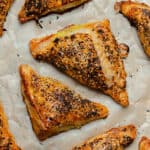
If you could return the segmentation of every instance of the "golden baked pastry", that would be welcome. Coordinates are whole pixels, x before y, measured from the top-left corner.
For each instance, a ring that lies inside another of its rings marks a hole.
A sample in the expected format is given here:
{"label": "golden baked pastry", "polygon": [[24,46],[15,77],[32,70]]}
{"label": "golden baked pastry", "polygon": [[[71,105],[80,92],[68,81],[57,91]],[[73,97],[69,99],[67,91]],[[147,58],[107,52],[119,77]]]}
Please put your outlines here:
{"label": "golden baked pastry", "polygon": [[122,57],[126,57],[124,52],[128,51],[128,47],[124,44],[118,44],[110,29],[110,24],[108,20],[101,21],[86,24],[76,25],[72,25],[65,28],[59,31],[55,34],[38,39],[31,40],[30,45],[30,49],[32,54],[35,59],[44,61],[52,64],[65,73],[78,81],[82,84],[94,89],[101,90],[106,94],[111,96],[116,102],[123,106],[128,106],[129,102],[128,101],[128,95],[126,89],[126,74],[123,62]]}
{"label": "golden baked pastry", "polygon": [[144,136],[145,137],[142,137],[140,142],[139,145],[139,150],[150,150],[150,139],[148,139],[148,138]]}
{"label": "golden baked pastry", "polygon": [[129,126],[125,126],[116,128],[112,128],[112,129],[101,134],[86,141],[82,144],[73,148],[72,150],[122,150],[130,144],[131,144],[136,137],[136,129],[134,125],[127,125]]}
{"label": "golden baked pastry", "polygon": [[30,66],[26,65],[21,65],[20,68],[20,73],[22,81],[21,84],[22,90],[22,94],[25,102],[32,122],[33,128],[37,136],[40,140],[43,140],[51,136],[67,130],[75,128],[79,128],[83,125],[94,120],[100,119],[102,118],[106,118],[108,114],[108,111],[106,107],[100,104],[93,102],[92,102],[87,99],[83,99],[80,95],[75,93],[75,92],[65,85],[56,80],[47,77],[43,77],[37,74]]}
{"label": "golden baked pastry", "polygon": [[11,6],[14,0],[0,0],[0,36],[4,35],[3,34],[3,30],[5,29],[3,29],[4,23],[6,19],[6,17]]}
{"label": "golden baked pastry", "polygon": [[44,16],[51,13],[61,13],[67,10],[78,6],[90,0],[26,0],[24,5],[21,10],[19,14],[19,19],[21,23],[23,23],[29,20],[35,19],[36,20],[37,20],[43,16]]}
{"label": "golden baked pastry", "polygon": [[15,140],[12,134],[10,133],[7,120],[6,115],[5,116],[4,112],[1,102],[0,105],[0,150],[22,150],[16,145]]}
{"label": "golden baked pastry", "polygon": [[118,12],[122,13],[125,17],[127,17],[131,24],[136,27],[138,34],[140,40],[142,44],[146,54],[150,57],[150,6],[147,5],[143,3],[137,2],[127,1],[123,1],[121,2],[117,2],[115,6],[115,8]]}

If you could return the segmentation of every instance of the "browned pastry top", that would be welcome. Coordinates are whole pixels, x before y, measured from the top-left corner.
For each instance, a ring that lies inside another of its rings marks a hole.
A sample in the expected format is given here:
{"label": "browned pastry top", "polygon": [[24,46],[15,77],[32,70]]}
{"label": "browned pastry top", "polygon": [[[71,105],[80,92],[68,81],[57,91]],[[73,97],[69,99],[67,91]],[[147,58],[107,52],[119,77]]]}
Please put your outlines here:
{"label": "browned pastry top", "polygon": [[108,19],[103,21],[80,25],[75,25],[69,26],[53,35],[47,36],[40,39],[35,39],[31,40],[30,45],[30,49],[32,54],[35,59],[44,61],[52,64],[65,73],[78,81],[84,85],[94,89],[100,90],[107,94],[111,96],[115,101],[123,106],[128,106],[129,102],[128,101],[128,96],[126,90],[126,72],[125,72],[121,54],[119,49],[125,47],[125,45],[119,45],[115,39],[110,29],[110,25]]}
{"label": "browned pastry top", "polygon": [[139,150],[150,150],[150,139],[148,139],[148,138],[144,136],[145,137],[142,137],[140,142],[139,145]]}
{"label": "browned pastry top", "polygon": [[42,77],[40,76],[32,70],[32,68],[26,65],[22,65],[20,68],[20,72],[22,79],[22,91],[26,105],[27,105],[28,111],[30,115],[33,126],[34,129],[38,137],[43,140],[49,136],[51,136],[63,131],[65,131],[74,128],[78,128],[82,125],[94,120],[107,117],[108,113],[108,111],[106,107],[100,104],[92,102],[87,99],[83,99],[80,95],[69,89],[68,87],[54,79],[46,77]]}
{"label": "browned pastry top", "polygon": [[150,56],[150,6],[144,3],[128,1],[123,1],[121,2],[117,2],[115,6],[115,8],[118,12],[122,13],[125,17],[127,17],[132,25],[136,27],[138,34],[139,37],[144,49],[146,54],[149,56]]}
{"label": "browned pastry top", "polygon": [[9,128],[8,125],[7,119],[4,113],[4,111],[1,104],[0,105],[0,150],[21,150],[15,143],[14,137],[13,137],[8,128]]}
{"label": "browned pastry top", "polygon": [[134,125],[130,125],[121,127],[115,128],[113,128],[110,130],[98,135],[98,136],[92,138],[86,141],[82,144],[73,148],[72,150],[124,150],[124,147],[126,147],[133,142],[133,141],[136,137],[136,129]]}
{"label": "browned pastry top", "polygon": [[6,20],[6,17],[8,13],[9,9],[11,6],[14,0],[0,0],[0,36],[4,35],[3,34],[3,32],[4,28],[3,28],[5,20]]}
{"label": "browned pastry top", "polygon": [[20,22],[24,23],[25,22],[29,20],[35,19],[36,20],[43,16],[53,12],[60,13],[72,8],[76,7],[90,0],[26,0],[24,5],[21,10],[19,14],[19,18]]}

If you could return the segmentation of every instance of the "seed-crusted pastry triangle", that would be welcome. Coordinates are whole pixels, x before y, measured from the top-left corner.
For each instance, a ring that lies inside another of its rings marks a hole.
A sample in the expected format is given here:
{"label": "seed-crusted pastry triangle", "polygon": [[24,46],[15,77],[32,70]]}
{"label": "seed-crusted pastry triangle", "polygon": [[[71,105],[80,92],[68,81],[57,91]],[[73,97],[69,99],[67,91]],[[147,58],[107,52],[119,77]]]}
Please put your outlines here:
{"label": "seed-crusted pastry triangle", "polygon": [[136,137],[136,129],[134,125],[127,125],[129,126],[125,126],[116,128],[112,128],[112,129],[101,134],[86,141],[82,144],[73,148],[72,150],[124,150],[124,146],[125,147],[132,143],[133,141]]}
{"label": "seed-crusted pastry triangle", "polygon": [[[118,44],[110,29],[110,24],[108,20],[103,20],[105,21],[78,25],[72,25],[65,28],[55,34],[38,39],[31,40],[30,45],[30,49],[32,54],[35,59],[44,61],[52,64],[65,73],[78,81],[82,84],[94,89],[101,90],[106,94],[111,96],[116,102],[123,106],[128,106],[129,102],[128,101],[128,96],[126,90],[126,73],[124,69],[124,65],[122,59],[122,58],[126,49],[128,52],[128,47],[124,44]],[[119,51],[120,49],[124,51]]]}
{"label": "seed-crusted pastry triangle", "polygon": [[1,102],[0,105],[0,150],[21,150],[16,144],[14,138],[10,132],[9,129],[6,114],[5,116],[4,112]]}
{"label": "seed-crusted pastry triangle", "polygon": [[150,6],[147,5],[143,3],[137,2],[127,1],[123,1],[121,2],[117,2],[115,6],[115,8],[118,12],[122,13],[125,17],[127,17],[131,24],[136,27],[138,34],[140,40],[142,44],[146,54],[150,57]]}
{"label": "seed-crusted pastry triangle", "polygon": [[4,35],[3,34],[3,30],[5,29],[3,29],[4,23],[6,19],[6,17],[11,6],[14,1],[15,0],[0,0],[0,36]]}
{"label": "seed-crusted pastry triangle", "polygon": [[21,65],[20,68],[20,73],[22,80],[21,84],[22,88],[22,93],[32,122],[33,128],[36,134],[40,140],[44,140],[50,136],[57,134],[61,132],[66,131],[73,128],[79,128],[83,125],[94,120],[100,119],[102,118],[106,118],[108,114],[108,111],[106,107],[100,104],[92,102],[86,99],[84,99],[78,94],[71,90],[65,85],[54,79],[46,77],[42,77],[35,72],[32,68],[27,65]]}
{"label": "seed-crusted pastry triangle", "polygon": [[140,142],[139,145],[139,150],[150,150],[150,139],[148,139],[148,138],[144,136],[145,137],[142,137]]}
{"label": "seed-crusted pastry triangle", "polygon": [[90,0],[26,0],[24,5],[21,10],[19,14],[19,18],[20,22],[24,23],[25,22],[29,20],[36,19],[34,20],[38,20],[41,17],[51,13],[61,13],[67,10],[78,6]]}

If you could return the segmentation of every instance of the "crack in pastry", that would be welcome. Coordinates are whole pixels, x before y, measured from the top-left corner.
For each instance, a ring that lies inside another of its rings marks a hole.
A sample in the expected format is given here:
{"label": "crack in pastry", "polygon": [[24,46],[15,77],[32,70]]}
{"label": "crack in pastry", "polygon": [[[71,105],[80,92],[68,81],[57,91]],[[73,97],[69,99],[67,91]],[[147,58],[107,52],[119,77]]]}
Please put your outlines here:
{"label": "crack in pastry", "polygon": [[136,27],[139,38],[146,54],[150,57],[150,6],[147,5],[143,3],[137,2],[127,1],[123,1],[121,2],[117,2],[115,5],[116,12],[117,11],[121,13],[126,17],[127,17],[131,24],[132,25],[135,27]]}
{"label": "crack in pastry", "polygon": [[14,137],[12,135],[9,130],[8,123],[6,116],[4,113],[4,112],[1,102],[0,105],[0,150],[22,150],[16,145]]}
{"label": "crack in pastry", "polygon": [[47,15],[51,13],[61,13],[67,11],[69,9],[79,6],[84,3],[90,0],[26,0],[24,5],[21,10],[19,14],[19,19],[21,23],[27,22],[29,20],[33,20],[33,19],[37,20],[43,16]]}
{"label": "crack in pastry", "polygon": [[20,68],[20,73],[22,81],[21,80],[22,94],[25,102],[32,122],[33,128],[37,136],[40,140],[43,140],[51,136],[67,130],[75,128],[79,128],[83,125],[92,121],[107,117],[108,113],[108,109],[104,106],[100,104],[93,102],[92,102],[87,99],[83,99],[80,95],[76,93],[68,87],[60,82],[51,78],[45,77],[43,77],[37,74],[30,66],[26,65],[21,65]]}
{"label": "crack in pastry", "polygon": [[82,144],[73,148],[72,150],[124,150],[125,146],[126,147],[133,142],[136,137],[136,129],[134,125],[129,125],[127,126],[120,127],[116,128],[113,128],[110,130],[98,135],[97,136],[90,139],[86,141]]}
{"label": "crack in pastry", "polygon": [[30,47],[31,53],[35,59],[44,61],[52,64],[60,70],[78,81],[82,84],[94,89],[102,91],[106,94],[112,97],[116,102],[125,107],[129,105],[128,99],[128,95],[126,89],[126,74],[123,62],[122,57],[126,57],[129,50],[128,46],[124,44],[118,44],[110,29],[110,24],[108,20],[103,20],[105,21],[78,25],[72,25],[65,28],[55,34],[38,39],[33,39],[30,43]]}
{"label": "crack in pastry", "polygon": [[140,141],[139,146],[139,150],[150,150],[150,139],[146,138],[148,137],[143,136]]}
{"label": "crack in pastry", "polygon": [[3,30],[4,23],[6,19],[6,17],[10,8],[14,1],[15,0],[0,0],[0,36],[4,35],[3,34],[4,28]]}

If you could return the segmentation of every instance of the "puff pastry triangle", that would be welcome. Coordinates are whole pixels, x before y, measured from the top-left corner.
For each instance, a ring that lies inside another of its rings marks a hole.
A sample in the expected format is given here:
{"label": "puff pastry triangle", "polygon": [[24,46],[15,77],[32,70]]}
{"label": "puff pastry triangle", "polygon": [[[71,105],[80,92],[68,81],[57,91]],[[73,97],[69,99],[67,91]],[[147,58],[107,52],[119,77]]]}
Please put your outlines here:
{"label": "puff pastry triangle", "polygon": [[78,6],[90,0],[26,0],[24,5],[21,10],[19,14],[19,18],[20,22],[24,23],[25,22],[29,20],[35,19],[36,20],[37,20],[43,16],[44,16],[51,13],[61,13],[67,10]]}
{"label": "puff pastry triangle", "polygon": [[0,36],[4,35],[3,34],[3,32],[4,28],[3,30],[4,23],[5,21],[9,10],[14,1],[15,0],[1,0],[0,3]]}
{"label": "puff pastry triangle", "polygon": [[21,65],[20,68],[20,74],[22,79],[21,83],[22,91],[23,96],[32,122],[33,128],[37,136],[40,140],[43,140],[51,136],[70,129],[75,128],[79,128],[83,125],[94,120],[100,119],[102,118],[106,118],[108,114],[108,109],[104,106],[100,104],[93,102],[89,101],[88,99],[84,99],[78,94],[71,90],[65,85],[56,80],[47,77],[43,77],[37,74],[30,66],[26,65]]}
{"label": "puff pastry triangle", "polygon": [[148,138],[144,136],[144,137],[141,138],[139,145],[139,150],[150,150],[150,139],[148,139]]}
{"label": "puff pastry triangle", "polygon": [[126,17],[127,17],[131,24],[136,27],[139,38],[143,46],[145,52],[150,58],[150,6],[147,5],[143,3],[137,2],[127,1],[124,1],[116,3],[115,8],[115,9],[121,13]]}
{"label": "puff pastry triangle", "polygon": [[128,101],[128,95],[126,89],[126,74],[122,58],[124,54],[128,52],[128,47],[124,44],[118,44],[113,35],[110,28],[110,24],[108,20],[104,20],[102,21],[85,24],[77,25],[72,25],[65,28],[55,34],[41,38],[31,40],[30,45],[30,49],[32,54],[35,59],[44,61],[52,64],[60,70],[78,81],[82,84],[94,89],[102,91],[106,94],[110,96],[118,103],[123,106],[128,106],[129,102]]}
{"label": "puff pastry triangle", "polygon": [[22,150],[16,145],[15,140],[13,136],[10,132],[9,130],[7,118],[5,114],[1,103],[0,104],[0,150]]}
{"label": "puff pastry triangle", "polygon": [[92,138],[86,141],[82,144],[73,148],[72,150],[122,150],[130,144],[131,144],[136,137],[136,129],[134,125],[130,125],[121,127],[115,128],[113,128],[110,130],[98,135],[98,136]]}

